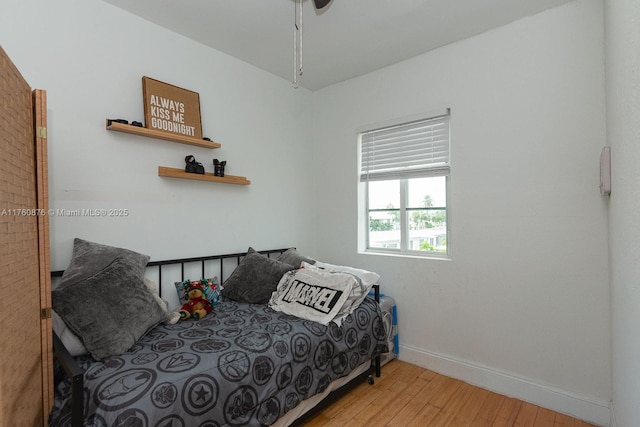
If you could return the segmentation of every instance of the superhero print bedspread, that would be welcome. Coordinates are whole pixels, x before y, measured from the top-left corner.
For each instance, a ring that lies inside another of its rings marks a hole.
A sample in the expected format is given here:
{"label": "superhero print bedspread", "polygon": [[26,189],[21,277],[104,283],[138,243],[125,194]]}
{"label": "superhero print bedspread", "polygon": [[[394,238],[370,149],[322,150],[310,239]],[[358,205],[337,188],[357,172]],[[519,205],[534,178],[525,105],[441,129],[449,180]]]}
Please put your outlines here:
{"label": "superhero print bedspread", "polygon": [[[354,368],[386,350],[385,331],[378,304],[372,298],[368,298],[339,326],[332,322],[325,325],[272,310],[268,306],[224,301],[202,319],[181,321],[173,325],[158,325],[125,354],[98,362],[87,356],[80,357],[79,362],[85,370],[85,426],[195,426],[206,427],[270,425],[303,400],[325,390],[332,381],[346,375]],[[50,417],[50,426],[70,426],[69,384],[62,380],[56,386],[54,407]]]}

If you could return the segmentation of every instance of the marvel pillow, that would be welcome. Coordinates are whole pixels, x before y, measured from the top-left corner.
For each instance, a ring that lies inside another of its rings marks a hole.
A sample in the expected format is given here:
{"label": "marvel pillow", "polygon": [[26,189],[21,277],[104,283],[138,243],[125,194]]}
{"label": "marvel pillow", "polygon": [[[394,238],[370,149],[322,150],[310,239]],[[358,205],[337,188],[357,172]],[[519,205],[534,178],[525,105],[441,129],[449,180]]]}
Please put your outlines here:
{"label": "marvel pillow", "polygon": [[317,262],[313,265],[302,262],[302,268],[307,269],[318,269],[326,272],[347,274],[353,277],[356,281],[357,285],[353,287],[351,294],[349,297],[350,304],[345,305],[340,314],[343,317],[345,317],[358,307],[365,299],[373,287],[378,281],[380,277],[377,273],[348,266],[335,265],[321,262]]}
{"label": "marvel pillow", "polygon": [[344,316],[339,316],[346,304],[350,304],[349,298],[353,288],[357,283],[354,277],[348,274],[327,272],[317,269],[301,269],[287,272],[280,281],[276,290],[272,295],[269,301],[269,306],[274,310],[327,325],[332,321],[340,325]]}

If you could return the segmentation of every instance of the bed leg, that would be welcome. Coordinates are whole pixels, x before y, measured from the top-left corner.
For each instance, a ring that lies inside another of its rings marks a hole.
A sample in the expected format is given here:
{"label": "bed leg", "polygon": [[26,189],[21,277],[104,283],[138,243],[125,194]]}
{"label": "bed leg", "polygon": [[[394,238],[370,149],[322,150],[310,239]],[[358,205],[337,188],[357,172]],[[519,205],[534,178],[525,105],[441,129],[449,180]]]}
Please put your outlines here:
{"label": "bed leg", "polygon": [[84,422],[84,405],[83,398],[84,400],[83,391],[83,376],[72,378],[72,389],[71,406],[72,404],[71,423],[72,427],[79,427],[83,426]]}
{"label": "bed leg", "polygon": [[367,382],[371,385],[375,384],[374,375],[379,378],[381,375],[381,360],[380,355],[376,355],[373,360],[371,372],[373,372],[368,375],[367,380]]}

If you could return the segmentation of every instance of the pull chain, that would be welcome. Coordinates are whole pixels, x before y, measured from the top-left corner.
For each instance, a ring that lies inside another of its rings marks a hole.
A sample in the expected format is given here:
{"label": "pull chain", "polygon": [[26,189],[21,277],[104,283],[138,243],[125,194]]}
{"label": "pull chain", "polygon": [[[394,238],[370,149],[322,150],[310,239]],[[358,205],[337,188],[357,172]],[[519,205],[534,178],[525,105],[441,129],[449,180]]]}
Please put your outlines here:
{"label": "pull chain", "polygon": [[303,0],[294,0],[294,52],[293,83],[292,81],[293,87],[297,89],[299,87],[298,80],[298,76],[303,76]]}

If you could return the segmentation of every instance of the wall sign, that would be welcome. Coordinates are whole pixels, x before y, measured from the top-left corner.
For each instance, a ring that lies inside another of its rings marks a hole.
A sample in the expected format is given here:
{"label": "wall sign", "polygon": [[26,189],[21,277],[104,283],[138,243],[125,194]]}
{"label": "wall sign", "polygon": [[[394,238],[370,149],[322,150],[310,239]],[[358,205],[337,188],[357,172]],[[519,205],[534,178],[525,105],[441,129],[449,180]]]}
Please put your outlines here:
{"label": "wall sign", "polygon": [[146,128],[158,130],[177,134],[202,139],[202,131],[199,98],[198,93],[181,88],[144,76],[142,80],[144,104],[145,124]]}

